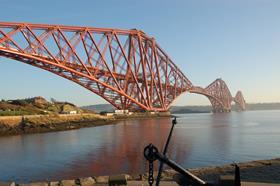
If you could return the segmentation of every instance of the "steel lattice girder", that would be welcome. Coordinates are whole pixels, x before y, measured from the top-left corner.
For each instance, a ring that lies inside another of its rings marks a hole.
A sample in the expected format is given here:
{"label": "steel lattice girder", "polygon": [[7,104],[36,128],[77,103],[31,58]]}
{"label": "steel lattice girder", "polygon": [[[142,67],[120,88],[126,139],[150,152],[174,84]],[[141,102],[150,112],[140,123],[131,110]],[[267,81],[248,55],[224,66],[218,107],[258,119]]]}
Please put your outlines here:
{"label": "steel lattice girder", "polygon": [[241,110],[245,110],[246,108],[246,103],[244,99],[243,95],[241,91],[238,91],[236,94],[236,95],[234,99],[235,103],[238,105]]}
{"label": "steel lattice girder", "polygon": [[241,110],[245,110],[245,101],[241,92],[242,91],[237,91],[236,97],[233,98],[226,83],[221,79],[217,79],[205,88],[194,86],[189,90],[191,93],[195,93],[205,95],[210,101],[214,112],[227,112],[231,111],[231,104],[234,100],[237,104],[241,109]]}
{"label": "steel lattice girder", "polygon": [[[174,100],[185,91],[189,91],[194,87],[188,79],[172,61],[168,55],[164,52],[152,37],[147,36],[144,32],[135,29],[129,30],[70,26],[18,23],[6,23],[0,22],[0,55],[26,63],[51,72],[77,83],[98,95],[102,97],[118,109],[166,111]],[[224,103],[223,96],[220,96],[219,90],[215,91],[213,86],[209,91],[212,96],[218,96],[215,100],[219,100]],[[222,92],[223,95],[228,92]],[[213,91],[215,95],[211,94]]]}

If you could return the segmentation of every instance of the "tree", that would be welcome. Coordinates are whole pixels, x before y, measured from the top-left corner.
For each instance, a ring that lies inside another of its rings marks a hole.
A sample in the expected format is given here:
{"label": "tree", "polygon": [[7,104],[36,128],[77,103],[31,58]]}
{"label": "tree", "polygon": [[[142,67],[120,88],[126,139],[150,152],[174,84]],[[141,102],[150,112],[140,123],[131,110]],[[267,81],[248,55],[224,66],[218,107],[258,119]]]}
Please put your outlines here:
{"label": "tree", "polygon": [[58,102],[53,98],[51,98],[51,102],[54,103]]}

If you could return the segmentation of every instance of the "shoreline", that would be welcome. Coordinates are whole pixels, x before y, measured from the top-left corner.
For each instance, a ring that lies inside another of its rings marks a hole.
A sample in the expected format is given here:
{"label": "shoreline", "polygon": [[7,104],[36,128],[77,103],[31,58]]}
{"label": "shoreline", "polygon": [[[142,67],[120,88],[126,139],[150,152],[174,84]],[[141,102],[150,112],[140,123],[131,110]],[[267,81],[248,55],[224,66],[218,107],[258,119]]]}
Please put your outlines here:
{"label": "shoreline", "polygon": [[[280,158],[273,158],[275,159],[259,160],[255,160],[246,162],[242,162],[236,163],[239,167],[240,169],[240,173],[241,181],[252,182],[278,183],[280,183]],[[217,166],[213,166],[198,168],[189,169],[192,173],[207,181],[216,182],[218,181],[220,175],[234,175],[234,170],[235,172],[234,166],[231,164],[227,164],[225,165]]]}
{"label": "shoreline", "polygon": [[94,127],[108,125],[113,125],[120,121],[135,119],[145,119],[154,118],[171,117],[171,115],[166,113],[159,113],[155,114],[145,113],[134,113],[136,114],[128,115],[104,116],[97,114],[83,114],[67,115],[63,114],[59,115],[37,115],[15,116],[0,116],[0,137],[7,136],[17,135],[30,134],[42,133],[64,131],[71,130],[89,127]]}
{"label": "shoreline", "polygon": [[[280,183],[280,158],[274,158],[276,159],[261,160],[257,160],[237,163],[240,169],[241,181],[244,182],[249,182],[272,183]],[[8,185],[31,186],[38,185],[58,185],[62,186],[75,185],[92,185],[97,184],[108,185],[111,178],[115,177],[121,178],[126,180],[128,185],[130,185],[129,183],[147,184],[148,173],[135,175],[124,174],[109,176],[96,176],[81,178],[62,180],[43,181],[39,181],[27,183],[16,183],[13,181],[4,181],[0,180],[0,186],[2,182]],[[225,164],[227,165],[205,167],[188,169],[193,174],[208,182],[217,183],[221,175],[234,175],[234,167],[230,164]],[[174,183],[173,176],[177,174],[174,170],[167,169],[162,172],[162,177],[161,181],[168,183]],[[155,178],[158,172],[154,172]],[[123,183],[119,185],[124,185]]]}

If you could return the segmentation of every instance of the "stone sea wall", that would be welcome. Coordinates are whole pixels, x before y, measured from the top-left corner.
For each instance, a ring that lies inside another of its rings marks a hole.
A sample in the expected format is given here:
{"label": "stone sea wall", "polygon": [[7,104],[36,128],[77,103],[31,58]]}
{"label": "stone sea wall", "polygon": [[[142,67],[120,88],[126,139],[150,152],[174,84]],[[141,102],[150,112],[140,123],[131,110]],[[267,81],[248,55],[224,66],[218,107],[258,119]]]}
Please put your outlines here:
{"label": "stone sea wall", "polygon": [[[143,185],[148,186],[147,181],[148,174],[131,175],[125,174],[113,176],[102,176],[82,178],[73,179],[69,180],[53,181],[45,182],[47,181],[26,183],[6,182],[0,182],[0,186],[92,186],[127,185],[134,186],[139,185],[139,186]],[[255,185],[252,182],[273,183],[280,183],[280,158],[275,159],[267,160],[262,160],[246,162],[237,164],[240,168],[241,181],[244,183],[246,182],[250,182],[252,183],[248,185]],[[201,168],[189,169],[190,172],[208,182],[214,183],[218,183],[219,179],[221,175],[234,175],[234,169],[233,165],[227,164],[229,165],[219,166],[205,167]],[[162,174],[162,179],[161,185],[177,185],[172,178],[177,174],[174,170],[164,170]],[[155,177],[158,172],[154,172]]]}

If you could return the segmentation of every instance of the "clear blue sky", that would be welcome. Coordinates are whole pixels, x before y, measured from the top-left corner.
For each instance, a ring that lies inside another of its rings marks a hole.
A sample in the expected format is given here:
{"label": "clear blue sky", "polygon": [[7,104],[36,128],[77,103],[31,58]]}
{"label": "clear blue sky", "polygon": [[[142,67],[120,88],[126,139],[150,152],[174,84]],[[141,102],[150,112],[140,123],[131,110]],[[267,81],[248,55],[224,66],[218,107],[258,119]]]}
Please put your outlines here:
{"label": "clear blue sky", "polygon": [[[98,27],[131,28],[138,28],[155,37],[157,41],[193,83],[204,87],[220,76],[228,85],[233,95],[240,89],[243,93],[247,102],[280,102],[280,0],[274,0],[143,0],[139,1],[133,0],[74,1],[70,0],[61,1],[57,0],[39,1],[23,0],[1,0],[1,9],[0,13],[1,21],[14,22],[24,22],[75,25]],[[86,105],[100,103],[105,103],[102,99],[83,88],[69,81],[39,69],[11,60],[1,57],[0,62],[0,81],[1,87],[0,98],[9,99],[22,98],[41,95],[49,99],[53,97],[59,100],[70,101],[78,105]],[[180,97],[175,104],[180,105],[205,105],[210,104],[206,98],[200,95],[193,95],[187,94]]]}

